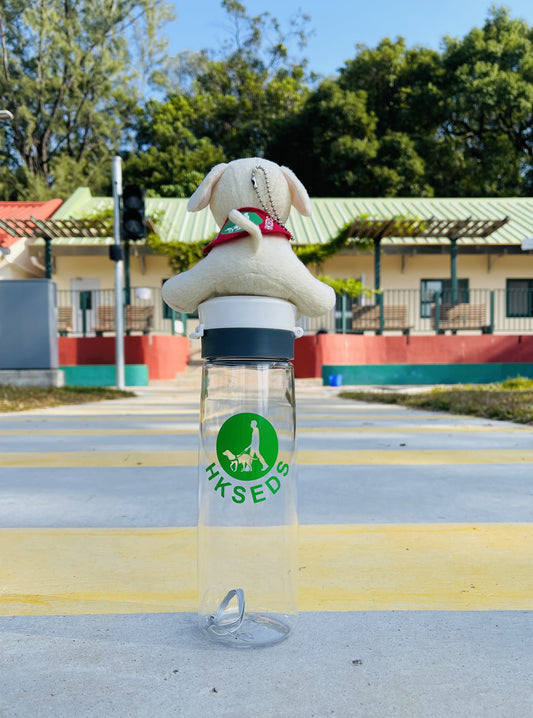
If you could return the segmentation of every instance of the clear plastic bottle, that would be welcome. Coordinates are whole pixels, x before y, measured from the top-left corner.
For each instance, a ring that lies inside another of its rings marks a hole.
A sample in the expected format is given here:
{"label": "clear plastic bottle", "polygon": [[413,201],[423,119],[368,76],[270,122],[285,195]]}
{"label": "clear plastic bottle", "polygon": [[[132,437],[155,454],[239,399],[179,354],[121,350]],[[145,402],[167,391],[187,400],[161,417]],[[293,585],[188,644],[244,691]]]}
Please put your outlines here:
{"label": "clear plastic bottle", "polygon": [[[273,354],[290,354],[289,343],[275,328],[265,345],[264,336],[256,341],[263,328],[239,327],[236,334],[231,327],[223,328],[202,345],[207,358],[202,375],[199,474],[198,564],[199,624],[202,631],[214,641],[236,647],[256,647],[277,643],[288,636],[297,619],[297,520],[294,374],[289,357],[255,356]],[[254,323],[241,316],[236,323]],[[253,356],[212,356],[245,353]]]}

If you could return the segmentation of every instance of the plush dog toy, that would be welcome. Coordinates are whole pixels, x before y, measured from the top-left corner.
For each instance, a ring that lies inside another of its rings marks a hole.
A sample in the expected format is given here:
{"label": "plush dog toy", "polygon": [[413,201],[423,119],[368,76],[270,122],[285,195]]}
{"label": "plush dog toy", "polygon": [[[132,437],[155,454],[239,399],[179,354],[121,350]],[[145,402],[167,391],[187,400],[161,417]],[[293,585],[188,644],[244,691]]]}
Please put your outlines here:
{"label": "plush dog toy", "polygon": [[332,288],[314,278],[293,251],[289,241],[292,237],[285,226],[292,204],[304,217],[311,214],[311,203],[305,188],[291,170],[264,159],[246,158],[216,165],[203,180],[188,202],[188,211],[199,211],[209,206],[215,220],[221,229],[219,234],[204,250],[205,257],[192,268],[169,279],[163,286],[163,300],[176,310],[188,313],[195,311],[200,303],[212,297],[234,295],[257,295],[284,299],[293,303],[301,314],[308,316],[319,316],[332,309],[335,303],[335,295]]}

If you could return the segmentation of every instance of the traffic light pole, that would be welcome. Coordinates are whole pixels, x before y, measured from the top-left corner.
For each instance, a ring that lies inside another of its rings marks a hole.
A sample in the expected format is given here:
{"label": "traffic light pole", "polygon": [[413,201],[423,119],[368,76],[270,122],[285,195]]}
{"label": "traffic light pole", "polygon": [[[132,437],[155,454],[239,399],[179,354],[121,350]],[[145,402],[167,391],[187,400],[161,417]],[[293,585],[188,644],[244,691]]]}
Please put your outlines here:
{"label": "traffic light pole", "polygon": [[131,305],[131,295],[130,272],[130,244],[128,239],[125,239],[123,243],[124,259],[125,284],[124,295],[124,302],[126,306]]}
{"label": "traffic light pole", "polygon": [[121,222],[120,199],[122,195],[122,178],[121,157],[116,155],[113,159],[113,172],[112,176],[114,207],[114,243],[115,257],[114,261],[115,269],[115,346],[116,381],[116,389],[124,389],[125,385],[124,335],[123,292],[123,265],[121,239]]}

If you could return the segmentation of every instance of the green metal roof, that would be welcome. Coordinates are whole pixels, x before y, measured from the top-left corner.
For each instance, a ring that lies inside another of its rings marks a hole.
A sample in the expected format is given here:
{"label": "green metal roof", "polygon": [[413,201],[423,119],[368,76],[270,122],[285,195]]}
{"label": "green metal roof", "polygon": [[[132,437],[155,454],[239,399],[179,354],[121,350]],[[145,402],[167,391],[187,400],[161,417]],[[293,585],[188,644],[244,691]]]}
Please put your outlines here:
{"label": "green metal roof", "polygon": [[[356,217],[379,219],[402,217],[424,220],[434,219],[451,220],[460,220],[470,218],[476,220],[502,220],[509,216],[509,221],[486,238],[471,238],[465,237],[458,240],[458,244],[493,245],[521,244],[522,239],[533,235],[533,198],[321,198],[312,200],[314,215],[310,218],[303,218],[296,212],[292,212],[289,227],[293,229],[297,243],[302,244],[318,242],[323,243],[336,234],[339,228]],[[447,237],[429,237],[385,237],[382,241],[382,245],[397,245],[414,246],[449,244]]]}
{"label": "green metal roof", "polygon": [[[453,220],[471,219],[496,221],[509,217],[509,221],[486,238],[462,238],[458,240],[459,244],[482,245],[519,245],[524,238],[533,236],[533,198],[312,198],[313,214],[310,218],[303,217],[294,209],[287,224],[297,244],[325,243],[337,234],[340,228],[357,217],[373,219],[409,218],[424,220],[434,219]],[[208,209],[193,213],[187,212],[187,199],[169,198],[147,198],[146,203],[146,215],[156,220],[162,240],[180,240],[189,242],[210,238],[218,229]],[[53,219],[84,218],[113,208],[113,200],[109,197],[93,197],[88,189],[80,187],[54,214]],[[417,246],[450,244],[446,237],[384,237],[381,245]],[[62,237],[54,240],[54,245],[75,245],[111,243],[113,239],[74,238]]]}

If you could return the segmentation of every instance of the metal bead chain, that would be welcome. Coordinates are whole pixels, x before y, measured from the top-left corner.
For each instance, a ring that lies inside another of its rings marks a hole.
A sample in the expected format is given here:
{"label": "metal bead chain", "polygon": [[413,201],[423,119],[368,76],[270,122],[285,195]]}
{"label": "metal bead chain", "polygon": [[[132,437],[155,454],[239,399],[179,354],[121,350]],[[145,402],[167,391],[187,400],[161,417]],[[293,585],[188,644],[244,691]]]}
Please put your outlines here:
{"label": "metal bead chain", "polygon": [[[252,171],[251,178],[252,185],[263,209],[267,214],[271,214],[276,221],[284,230],[289,231],[281,220],[274,205],[270,185],[268,174],[265,168],[260,165],[256,165]],[[270,206],[270,211],[267,207],[260,193],[255,176],[258,169],[261,170],[264,176],[267,195]]]}

